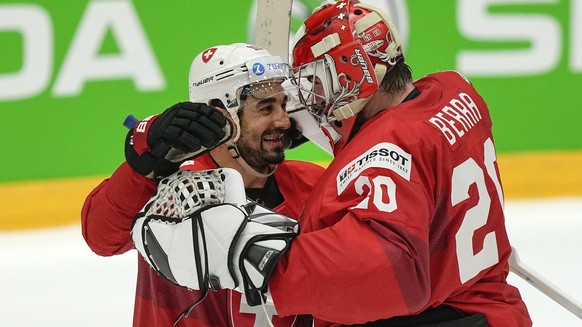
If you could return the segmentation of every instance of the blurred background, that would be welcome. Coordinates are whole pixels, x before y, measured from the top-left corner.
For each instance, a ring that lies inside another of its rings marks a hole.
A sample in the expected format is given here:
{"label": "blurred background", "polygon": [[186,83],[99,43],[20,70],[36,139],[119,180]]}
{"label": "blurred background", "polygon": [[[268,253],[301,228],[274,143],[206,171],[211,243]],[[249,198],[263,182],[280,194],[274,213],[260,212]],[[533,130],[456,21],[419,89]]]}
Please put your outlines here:
{"label": "blurred background", "polygon": [[[60,1],[37,0],[25,3],[1,0],[0,5],[0,169],[0,201],[4,209],[0,217],[0,230],[78,221],[78,211],[84,196],[101,179],[112,172],[123,160],[123,142],[126,131],[122,124],[128,113],[140,118],[160,112],[175,103],[188,99],[188,69],[194,56],[205,49],[218,44],[253,41],[256,0],[187,2],[171,0],[163,1],[98,0]],[[507,198],[581,193],[582,112],[577,93],[582,83],[582,1],[492,1],[453,0],[440,1],[437,9],[431,2],[375,0],[369,2],[385,9],[392,15],[404,39],[406,58],[416,79],[435,71],[458,70],[469,78],[489,104],[494,124],[494,133]],[[295,31],[320,0],[295,0],[293,5],[291,30]],[[330,158],[311,143],[289,153],[288,157],[325,163]],[[31,212],[38,221],[30,222]]]}
{"label": "blurred background", "polygon": [[[13,239],[40,230],[78,229],[81,207],[85,196],[123,161],[124,119],[129,114],[142,118],[162,111],[174,103],[188,100],[188,71],[194,55],[211,46],[236,42],[254,42],[256,0],[219,1],[85,0],[70,1],[48,0],[14,1],[0,0],[0,209],[0,237]],[[558,211],[561,199],[582,200],[582,105],[577,96],[582,84],[582,0],[443,0],[438,2],[375,0],[365,2],[384,8],[391,14],[404,40],[406,59],[416,79],[435,71],[458,70],[473,82],[490,107],[501,175],[508,204],[526,201],[549,203]],[[308,160],[325,165],[331,158],[311,143],[288,152],[288,158]],[[320,4],[320,0],[293,0],[291,31],[295,31],[312,10]],[[7,244],[0,242],[1,253],[12,253]],[[536,223],[553,225],[553,215]]]}

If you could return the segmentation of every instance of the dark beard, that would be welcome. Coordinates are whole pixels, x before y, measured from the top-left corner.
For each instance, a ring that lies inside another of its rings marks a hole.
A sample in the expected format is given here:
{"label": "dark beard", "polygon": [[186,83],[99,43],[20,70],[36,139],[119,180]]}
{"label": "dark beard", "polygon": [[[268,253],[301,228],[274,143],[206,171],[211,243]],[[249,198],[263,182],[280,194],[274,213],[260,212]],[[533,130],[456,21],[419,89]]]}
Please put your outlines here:
{"label": "dark beard", "polygon": [[273,154],[268,154],[261,146],[260,149],[251,148],[244,143],[239,142],[237,145],[240,154],[243,159],[254,169],[260,172],[265,170],[270,164],[279,164],[283,162],[285,158],[284,151],[284,147],[278,147],[273,150],[275,150]]}

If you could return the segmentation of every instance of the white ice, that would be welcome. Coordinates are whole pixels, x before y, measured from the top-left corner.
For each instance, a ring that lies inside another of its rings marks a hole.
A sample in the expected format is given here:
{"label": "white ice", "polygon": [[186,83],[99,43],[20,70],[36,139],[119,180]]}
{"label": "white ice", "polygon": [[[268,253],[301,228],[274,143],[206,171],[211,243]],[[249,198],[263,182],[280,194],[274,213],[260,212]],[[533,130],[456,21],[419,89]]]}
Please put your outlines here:
{"label": "white ice", "polygon": [[[33,231],[0,233],[0,325],[13,327],[28,326],[88,327],[93,326],[124,327],[131,326],[136,276],[136,251],[119,256],[104,258],[93,254],[83,241],[79,224],[66,227]],[[576,300],[582,303],[582,198],[549,199],[508,201],[506,205],[507,227],[510,238],[519,254],[521,261]],[[528,307],[535,326],[541,327],[560,326],[582,326],[582,321],[529,284],[515,275],[510,274],[509,282],[519,288]]]}

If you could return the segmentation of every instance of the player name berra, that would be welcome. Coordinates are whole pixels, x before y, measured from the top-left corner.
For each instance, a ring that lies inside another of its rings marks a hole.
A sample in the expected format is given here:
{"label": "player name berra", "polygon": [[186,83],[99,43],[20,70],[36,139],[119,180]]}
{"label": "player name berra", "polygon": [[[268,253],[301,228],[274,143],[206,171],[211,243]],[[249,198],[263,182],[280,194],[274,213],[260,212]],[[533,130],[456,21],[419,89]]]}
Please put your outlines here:
{"label": "player name berra", "polygon": [[450,105],[445,106],[436,114],[428,120],[440,130],[451,145],[454,145],[458,139],[462,137],[480,121],[482,117],[480,112],[477,106],[471,97],[465,93],[459,93],[457,98],[454,98],[448,102]]}

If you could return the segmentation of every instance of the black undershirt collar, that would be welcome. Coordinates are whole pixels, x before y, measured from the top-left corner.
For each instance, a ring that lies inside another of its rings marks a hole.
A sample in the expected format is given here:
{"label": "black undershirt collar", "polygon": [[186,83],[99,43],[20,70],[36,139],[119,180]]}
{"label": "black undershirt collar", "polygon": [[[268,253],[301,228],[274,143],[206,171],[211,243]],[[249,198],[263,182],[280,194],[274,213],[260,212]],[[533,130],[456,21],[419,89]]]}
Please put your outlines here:
{"label": "black undershirt collar", "polygon": [[[259,204],[268,208],[272,209],[283,203],[284,199],[277,185],[274,175],[268,176],[264,188],[245,188],[247,198],[258,203]],[[221,167],[211,154],[210,157],[214,163],[217,167]]]}
{"label": "black undershirt collar", "polygon": [[272,209],[276,207],[282,203],[284,199],[278,187],[275,179],[273,175],[270,175],[267,179],[264,188],[245,188],[247,196],[247,198],[258,203],[258,204],[268,208]]}

